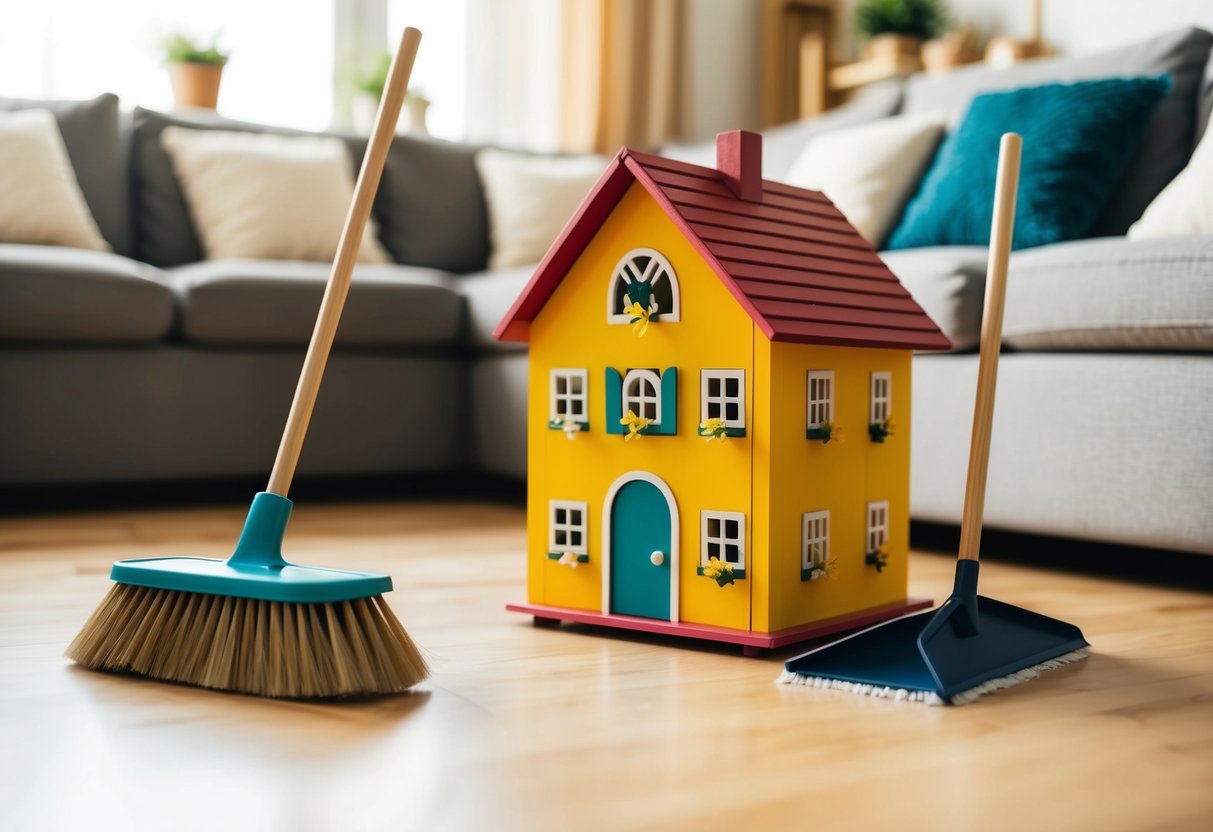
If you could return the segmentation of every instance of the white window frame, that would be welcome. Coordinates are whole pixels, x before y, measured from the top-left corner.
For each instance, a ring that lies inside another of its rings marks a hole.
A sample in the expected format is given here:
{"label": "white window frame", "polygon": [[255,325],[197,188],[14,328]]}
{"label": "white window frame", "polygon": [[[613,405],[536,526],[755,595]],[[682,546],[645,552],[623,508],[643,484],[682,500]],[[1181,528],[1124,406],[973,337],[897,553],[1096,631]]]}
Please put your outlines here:
{"label": "white window frame", "polygon": [[[820,429],[824,423],[833,421],[833,408],[835,384],[835,374],[833,370],[809,370],[806,379],[806,393],[807,407],[806,416],[808,429]],[[824,383],[826,390],[826,396],[814,398],[814,382]]]}
{"label": "white window frame", "polygon": [[[830,510],[818,510],[820,511],[805,512],[802,517],[802,571],[814,568],[825,569],[829,559],[830,537]],[[813,558],[812,553],[812,545],[821,543],[820,558]]]}
{"label": "white window frame", "polygon": [[[724,427],[729,428],[742,429],[746,428],[745,415],[745,369],[702,369],[701,374],[701,423],[709,418],[709,404],[714,403],[719,404]],[[725,392],[728,379],[738,380],[738,396],[730,396]],[[725,419],[726,408],[729,403],[737,403],[738,419]],[[718,380],[720,384],[720,396],[709,395],[709,385],[712,380]]]}
{"label": "white window frame", "polygon": [[865,541],[866,547],[865,552],[869,553],[878,551],[887,544],[889,524],[889,501],[872,501],[867,503],[866,512],[866,536]]}
{"label": "white window frame", "polygon": [[891,400],[892,392],[891,388],[892,376],[891,372],[872,372],[871,379],[870,423],[876,424],[886,422],[891,412]]}
{"label": "white window frame", "polygon": [[[650,421],[651,425],[657,426],[661,425],[662,411],[662,392],[661,379],[658,373],[652,370],[644,369],[632,369],[627,372],[623,379],[621,389],[621,419],[630,410],[638,416],[644,416],[643,403],[655,402],[655,417]],[[630,395],[629,389],[633,382],[641,384],[648,382],[652,387],[654,396],[647,396],[642,390],[639,396]]]}
{"label": "white window frame", "polygon": [[[633,319],[628,313],[616,313],[614,306],[619,280],[630,284],[634,279],[640,282],[654,282],[663,278],[670,282],[672,307],[669,311],[658,308],[654,310],[659,316],[658,320],[664,322],[680,322],[680,292],[677,277],[672,266],[664,255],[652,248],[637,248],[628,252],[617,264],[608,283],[607,302],[607,323],[618,324],[628,324]],[[650,257],[650,263],[641,273],[632,263],[637,257]]]}
{"label": "white window frame", "polygon": [[[746,567],[746,514],[741,512],[701,510],[701,554],[700,565],[706,567],[709,563],[709,543],[716,543],[719,547],[719,560],[723,563],[729,563],[736,570],[744,571]],[[737,545],[739,562],[731,563],[725,559],[725,545]],[[727,536],[726,531],[726,521],[737,521],[737,537]],[[719,522],[719,535],[709,534],[709,526],[712,519]]]}
{"label": "white window frame", "polygon": [[[588,555],[588,524],[587,501],[549,500],[549,552],[573,552],[577,554]],[[580,532],[580,544],[574,545],[570,542],[572,532]],[[557,539],[557,531],[564,531],[566,535],[566,544],[558,544]],[[580,523],[573,523],[569,512],[580,511]],[[565,523],[558,522],[558,511],[565,511]]]}
{"label": "white window frame", "polygon": [[[550,373],[549,417],[551,421],[562,420],[569,420],[580,423],[588,423],[588,370],[580,368],[553,368]],[[567,404],[580,400],[581,406],[581,415],[566,414],[562,416],[559,412],[558,404],[563,401]],[[580,382],[580,393],[570,393],[568,383],[575,379]],[[558,383],[563,378],[566,383],[566,393],[558,393]]]}

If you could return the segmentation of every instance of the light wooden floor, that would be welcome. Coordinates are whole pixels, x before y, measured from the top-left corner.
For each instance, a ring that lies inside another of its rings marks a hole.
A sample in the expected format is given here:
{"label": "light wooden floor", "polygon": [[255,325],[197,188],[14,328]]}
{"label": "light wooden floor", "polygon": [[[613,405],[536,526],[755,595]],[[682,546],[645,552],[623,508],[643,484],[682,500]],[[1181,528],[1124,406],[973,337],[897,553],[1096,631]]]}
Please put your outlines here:
{"label": "light wooden floor", "polygon": [[[301,562],[387,570],[397,581],[392,605],[433,662],[434,678],[409,697],[342,705],[314,705],[262,700],[80,671],[60,655],[107,587],[107,566],[114,558],[176,553],[224,556],[236,537],[244,507],[120,512],[0,519],[0,829],[156,830],[571,829],[781,829],[1080,830],[1213,829],[1213,599],[1206,595],[987,564],[982,592],[1078,623],[1095,646],[1092,659],[964,708],[939,708],[773,684],[782,657],[743,659],[730,650],[535,628],[502,606],[522,597],[523,513],[512,507],[417,502],[297,507],[288,554]],[[952,565],[942,556],[914,556],[912,593],[942,599],[950,587]]]}

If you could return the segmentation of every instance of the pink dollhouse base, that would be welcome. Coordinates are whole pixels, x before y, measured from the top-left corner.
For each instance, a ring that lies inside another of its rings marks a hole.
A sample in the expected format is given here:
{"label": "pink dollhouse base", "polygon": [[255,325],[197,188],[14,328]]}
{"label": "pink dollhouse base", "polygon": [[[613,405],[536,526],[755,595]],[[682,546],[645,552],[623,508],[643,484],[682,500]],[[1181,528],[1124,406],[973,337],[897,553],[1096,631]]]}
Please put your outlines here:
{"label": "pink dollhouse base", "polygon": [[905,600],[770,633],[760,633],[701,624],[668,621],[639,617],[533,604],[506,604],[506,610],[533,615],[535,626],[557,626],[562,622],[585,624],[741,645],[745,656],[760,656],[773,649],[867,627],[931,607],[932,600],[911,598]]}

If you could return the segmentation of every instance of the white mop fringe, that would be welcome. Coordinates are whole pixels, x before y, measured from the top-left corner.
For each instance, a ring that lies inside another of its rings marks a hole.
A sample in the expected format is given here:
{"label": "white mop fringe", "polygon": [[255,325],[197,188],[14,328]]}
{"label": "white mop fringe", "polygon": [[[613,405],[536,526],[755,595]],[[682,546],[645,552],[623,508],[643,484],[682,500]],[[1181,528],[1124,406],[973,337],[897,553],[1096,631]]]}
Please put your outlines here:
{"label": "white mop fringe", "polygon": [[777,684],[788,684],[847,691],[855,694],[935,705],[951,704],[962,705],[974,702],[982,696],[1015,686],[1038,677],[1044,671],[1056,669],[1086,658],[1090,655],[1088,648],[1081,648],[1005,676],[990,680],[955,695],[949,700],[945,700],[933,692],[915,691],[890,687],[849,682],[817,676],[806,676],[786,670],[775,680]]}

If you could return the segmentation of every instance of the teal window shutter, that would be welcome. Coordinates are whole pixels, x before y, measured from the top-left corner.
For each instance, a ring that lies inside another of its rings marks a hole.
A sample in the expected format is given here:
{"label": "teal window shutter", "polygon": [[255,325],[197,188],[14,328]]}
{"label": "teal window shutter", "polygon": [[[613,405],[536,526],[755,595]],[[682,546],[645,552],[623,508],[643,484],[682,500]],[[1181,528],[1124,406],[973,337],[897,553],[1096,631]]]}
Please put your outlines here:
{"label": "teal window shutter", "polygon": [[625,434],[626,428],[621,424],[622,412],[622,376],[618,371],[608,366],[605,371],[605,420],[607,434]]}
{"label": "teal window shutter", "polygon": [[661,424],[647,428],[644,432],[659,435],[677,435],[677,367],[668,367],[661,375]]}

